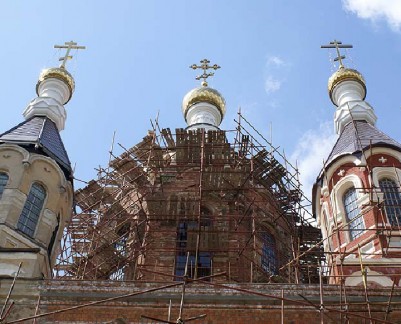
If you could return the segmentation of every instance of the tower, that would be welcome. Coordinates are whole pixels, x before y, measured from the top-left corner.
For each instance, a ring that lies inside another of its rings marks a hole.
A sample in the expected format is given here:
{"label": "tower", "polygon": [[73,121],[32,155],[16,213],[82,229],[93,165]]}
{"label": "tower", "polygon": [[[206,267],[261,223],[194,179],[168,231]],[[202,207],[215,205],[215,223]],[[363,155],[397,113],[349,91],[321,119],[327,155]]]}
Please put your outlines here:
{"label": "tower", "polygon": [[75,43],[69,42],[59,47],[68,49],[60,67],[49,68],[42,71],[36,86],[37,97],[30,102],[23,113],[25,120],[21,123],[0,135],[0,275],[7,276],[13,276],[19,271],[18,276],[29,278],[51,278],[56,256],[59,252],[60,242],[64,229],[71,217],[73,197],[73,188],[71,164],[59,133],[65,128],[66,112],[64,106],[71,98],[74,91],[75,83],[73,77],[65,68],[66,61],[70,58],[69,51],[73,48],[82,48]]}
{"label": "tower", "polygon": [[224,97],[216,90],[207,86],[206,79],[213,74],[206,71],[220,68],[206,60],[201,60],[201,65],[190,65],[192,69],[201,68],[205,72],[196,79],[204,78],[201,87],[191,90],[183,97],[182,110],[188,127],[176,129],[174,134],[169,128],[160,129],[158,120],[154,122],[155,127],[137,144],[118,155],[113,152],[108,166],[100,170],[98,177],[76,192],[77,212],[66,232],[66,239],[69,243],[61,253],[56,268],[57,276],[61,278],[150,281],[181,281],[187,268],[187,277],[222,282],[315,282],[318,274],[308,266],[316,262],[319,258],[302,255],[296,265],[287,264],[294,253],[293,248],[308,249],[307,245],[320,237],[307,220],[299,214],[301,195],[295,176],[283,166],[288,163],[270,146],[262,144],[263,138],[257,139],[239,123],[237,129],[231,132],[218,129],[226,110]]}
{"label": "tower", "polygon": [[366,83],[361,73],[356,70],[345,67],[341,61],[346,57],[339,55],[340,42],[334,41],[328,47],[337,48],[339,69],[329,78],[328,87],[330,99],[336,107],[334,122],[338,138],[313,188],[313,208],[323,235],[325,252],[328,252],[329,278],[330,283],[344,283],[348,285],[368,285],[391,286],[399,281],[392,275],[397,273],[401,263],[401,237],[400,233],[401,217],[401,199],[399,185],[401,166],[401,145],[375,127],[375,123],[377,118],[372,107],[365,101],[366,93]]}

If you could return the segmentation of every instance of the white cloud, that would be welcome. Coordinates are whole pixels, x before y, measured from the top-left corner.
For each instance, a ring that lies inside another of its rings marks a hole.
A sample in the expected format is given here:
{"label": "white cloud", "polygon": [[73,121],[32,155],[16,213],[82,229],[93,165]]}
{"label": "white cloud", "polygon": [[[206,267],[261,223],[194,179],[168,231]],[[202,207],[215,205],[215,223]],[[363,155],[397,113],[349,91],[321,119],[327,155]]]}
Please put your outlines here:
{"label": "white cloud", "polygon": [[283,82],[279,80],[270,75],[266,77],[265,84],[265,92],[269,94],[277,91],[280,90],[282,83]]}
{"label": "white cloud", "polygon": [[289,64],[282,58],[276,55],[272,55],[267,57],[266,61],[265,70],[265,82],[264,87],[267,94],[271,94],[276,92],[280,90],[285,78],[286,73],[288,72]]}
{"label": "white cloud", "polygon": [[363,19],[368,19],[374,22],[381,19],[385,19],[391,28],[396,31],[401,31],[401,0],[343,0],[343,8],[346,10],[356,14],[359,17]]}
{"label": "white cloud", "polygon": [[269,56],[267,60],[267,65],[273,65],[278,67],[283,66],[286,64],[284,60],[281,58],[277,56]]}
{"label": "white cloud", "polygon": [[323,160],[327,159],[328,156],[332,149],[337,137],[334,133],[332,121],[320,123],[318,130],[308,130],[301,136],[293,153],[291,156],[291,161],[297,161],[300,174],[300,180],[304,194],[311,200],[312,187],[323,166]]}

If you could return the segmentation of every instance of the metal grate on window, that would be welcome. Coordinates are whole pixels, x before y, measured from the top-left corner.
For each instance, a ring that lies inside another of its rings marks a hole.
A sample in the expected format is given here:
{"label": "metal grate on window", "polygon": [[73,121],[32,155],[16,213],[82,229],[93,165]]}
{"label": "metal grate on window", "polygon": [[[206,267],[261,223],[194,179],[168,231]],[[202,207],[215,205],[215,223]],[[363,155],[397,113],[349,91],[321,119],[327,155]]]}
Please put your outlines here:
{"label": "metal grate on window", "polygon": [[277,274],[277,266],[276,249],[276,245],[274,237],[269,233],[263,233],[262,236],[262,243],[263,241],[262,250],[261,265],[264,270],[268,273],[274,275],[272,274]]}
{"label": "metal grate on window", "polygon": [[380,188],[384,195],[384,205],[386,214],[389,221],[392,226],[401,226],[401,198],[398,186],[396,184],[392,179],[385,178],[381,180],[380,179],[379,184]]}
{"label": "metal grate on window", "polygon": [[119,255],[124,257],[128,255],[128,251],[127,240],[128,242],[130,228],[129,224],[124,224],[117,232],[118,238],[113,244],[116,251]]}
{"label": "metal grate on window", "polygon": [[33,237],[38,221],[44,202],[46,196],[46,192],[44,188],[39,183],[34,183],[32,186],[20,216],[17,226],[19,230],[31,237]]}
{"label": "metal grate on window", "polygon": [[[190,248],[188,243],[195,238],[197,231],[198,223],[194,221],[186,221],[178,223],[176,244],[177,248],[175,267],[175,276],[183,276],[185,272],[185,268],[187,256],[189,252],[188,267],[188,272],[187,274],[189,278],[194,278],[196,265],[198,269],[198,278],[208,276],[211,274],[211,266],[212,254],[208,251],[199,251],[198,256],[198,260],[196,260],[196,251]],[[201,229],[207,229],[211,223],[210,219],[201,220]],[[183,278],[176,278],[177,282]]]}
{"label": "metal grate on window", "polygon": [[351,238],[353,240],[360,236],[365,228],[364,222],[359,208],[357,204],[357,197],[355,188],[350,188],[344,195],[343,201],[345,210],[346,218],[348,225]]}
{"label": "metal grate on window", "polygon": [[125,266],[123,267],[118,269],[109,276],[109,279],[114,280],[124,280],[124,278],[125,274],[124,274],[126,266],[125,268]]}
{"label": "metal grate on window", "polygon": [[0,173],[0,200],[2,196],[2,195],[6,185],[7,185],[9,177],[8,176],[6,173]]}

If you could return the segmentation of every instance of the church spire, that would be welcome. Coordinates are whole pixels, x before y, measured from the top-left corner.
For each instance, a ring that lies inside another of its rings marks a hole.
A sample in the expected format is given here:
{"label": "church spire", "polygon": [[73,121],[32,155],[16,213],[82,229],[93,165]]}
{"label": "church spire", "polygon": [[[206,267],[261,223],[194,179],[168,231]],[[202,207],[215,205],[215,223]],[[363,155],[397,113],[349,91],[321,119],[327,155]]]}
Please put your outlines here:
{"label": "church spire", "polygon": [[85,49],[85,46],[77,46],[77,43],[72,41],[70,42],[66,42],[65,45],[55,45],[54,48],[66,49],[66,54],[60,59],[61,63],[60,67],[47,68],[42,71],[40,75],[36,86],[36,90],[38,97],[32,100],[22,114],[28,120],[34,116],[45,116],[52,120],[60,131],[64,129],[66,117],[66,112],[64,106],[71,98],[75,88],[75,82],[71,74],[65,68],[67,61],[73,57],[70,54],[71,49]]}
{"label": "church spire", "polygon": [[339,69],[329,78],[328,85],[328,89],[330,98],[333,103],[337,107],[335,115],[335,127],[337,134],[340,134],[346,125],[354,120],[362,120],[367,122],[372,125],[375,125],[377,118],[372,107],[365,100],[367,90],[365,80],[361,73],[354,69],[351,69],[344,66],[343,61],[346,57],[340,53],[340,48],[352,48],[352,45],[344,45],[339,41],[335,40],[328,45],[322,45],[321,48],[335,48],[338,56],[333,60],[339,62]]}

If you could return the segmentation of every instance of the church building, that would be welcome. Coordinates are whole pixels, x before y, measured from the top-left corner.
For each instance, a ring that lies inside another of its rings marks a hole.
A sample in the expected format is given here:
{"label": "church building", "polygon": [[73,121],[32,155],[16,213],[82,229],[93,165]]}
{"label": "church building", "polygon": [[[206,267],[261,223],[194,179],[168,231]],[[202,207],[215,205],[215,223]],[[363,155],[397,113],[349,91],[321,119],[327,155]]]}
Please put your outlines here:
{"label": "church building", "polygon": [[202,84],[184,95],[182,103],[183,128],[172,130],[156,119],[141,141],[129,148],[121,147],[120,153],[111,152],[108,166],[98,168],[98,176],[74,192],[74,173],[60,134],[66,125],[66,105],[73,95],[76,82],[66,67],[71,51],[85,48],[70,41],[59,47],[67,50],[61,66],[42,70],[36,88],[37,95],[23,112],[24,121],[0,135],[0,323],[278,323],[398,323],[401,319],[401,198],[400,194],[401,144],[375,127],[376,114],[365,98],[368,91],[362,73],[344,66],[340,49],[347,46],[335,41],[326,47],[337,49],[339,68],[329,79],[329,97],[336,108],[334,122],[338,138],[313,187],[312,202],[302,193],[298,169],[238,111],[235,130],[222,130],[220,126],[228,108],[222,94],[206,82],[221,67],[205,59],[189,67],[202,73],[196,77]]}

